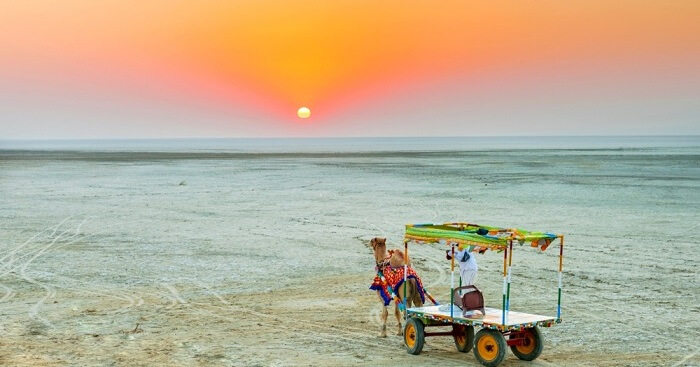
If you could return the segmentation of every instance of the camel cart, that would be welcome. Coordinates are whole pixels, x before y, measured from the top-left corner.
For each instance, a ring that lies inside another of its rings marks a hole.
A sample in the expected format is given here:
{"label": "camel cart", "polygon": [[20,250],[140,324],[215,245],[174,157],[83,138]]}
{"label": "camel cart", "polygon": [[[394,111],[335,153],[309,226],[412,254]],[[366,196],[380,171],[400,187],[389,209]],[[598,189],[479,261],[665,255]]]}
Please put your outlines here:
{"label": "camel cart", "polygon": [[[459,222],[439,224],[406,224],[404,243],[404,253],[408,260],[408,242],[420,243],[436,243],[446,244],[452,251],[450,304],[441,305],[436,302],[433,306],[410,308],[406,310],[406,320],[404,328],[404,344],[409,354],[419,354],[423,348],[425,336],[453,336],[457,350],[465,353],[473,349],[476,359],[485,366],[497,366],[505,359],[507,346],[519,359],[530,361],[535,359],[541,354],[543,347],[543,339],[539,327],[550,327],[561,322],[561,297],[564,235],[541,232],[535,232],[514,228],[501,228]],[[511,269],[513,246],[527,244],[544,252],[557,238],[559,242],[558,293],[556,316],[547,316],[511,311],[509,307],[510,303]],[[481,292],[473,286],[455,288],[455,264],[454,255],[455,247],[462,248],[466,246],[473,246],[472,251],[483,253],[489,250],[503,253],[503,287],[501,308],[485,307]],[[452,326],[452,331],[436,332],[429,332],[425,329],[435,326]],[[468,292],[460,297],[459,290]],[[481,329],[474,334],[474,327]]]}

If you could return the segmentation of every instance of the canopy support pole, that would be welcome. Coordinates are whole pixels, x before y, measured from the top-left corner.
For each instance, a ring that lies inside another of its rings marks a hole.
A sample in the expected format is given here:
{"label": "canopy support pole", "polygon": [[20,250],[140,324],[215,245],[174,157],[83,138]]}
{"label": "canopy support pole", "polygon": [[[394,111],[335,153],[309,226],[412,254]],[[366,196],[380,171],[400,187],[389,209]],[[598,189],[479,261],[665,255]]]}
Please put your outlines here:
{"label": "canopy support pole", "polygon": [[512,269],[511,271],[512,263],[513,246],[513,242],[511,239],[509,242],[509,254],[508,258],[507,277],[507,287],[506,302],[505,306],[506,310],[506,313],[508,313],[510,309],[510,291],[511,287]]}
{"label": "canopy support pole", "polygon": [[507,266],[508,252],[508,248],[506,247],[504,251],[503,274],[503,279],[502,302],[503,303],[502,310],[502,325],[504,325],[505,327],[506,321],[506,297],[507,289]]}
{"label": "canopy support pole", "polygon": [[[402,302],[404,305],[404,309],[406,309],[407,303],[406,295],[408,286],[407,281],[407,275],[408,253],[408,242],[404,242],[404,278],[403,287],[404,285],[403,298]],[[407,319],[407,312],[404,312],[404,318]]]}
{"label": "canopy support pole", "polygon": [[455,253],[454,244],[452,244],[451,249],[451,286],[450,293],[451,297],[450,308],[450,318],[453,318],[454,298],[454,283],[455,261],[454,256],[455,258]]}
{"label": "canopy support pole", "polygon": [[558,294],[557,315],[557,319],[561,320],[561,305],[562,285],[562,281],[563,259],[564,236],[560,236],[560,246],[559,259],[558,282]]}

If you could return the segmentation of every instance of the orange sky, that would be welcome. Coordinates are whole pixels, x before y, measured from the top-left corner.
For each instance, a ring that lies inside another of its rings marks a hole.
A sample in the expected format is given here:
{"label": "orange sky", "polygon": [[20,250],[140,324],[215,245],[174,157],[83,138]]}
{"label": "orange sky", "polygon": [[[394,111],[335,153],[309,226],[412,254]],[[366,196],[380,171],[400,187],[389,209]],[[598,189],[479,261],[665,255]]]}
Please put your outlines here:
{"label": "orange sky", "polygon": [[[135,114],[150,113],[152,124],[166,126],[170,110],[186,109],[193,119],[206,115],[213,134],[265,135],[271,131],[295,132],[288,126],[298,124],[293,112],[303,104],[313,110],[312,120],[325,135],[348,131],[341,126],[350,116],[402,118],[398,105],[431,99],[466,104],[477,94],[507,95],[510,100],[520,97],[514,89],[550,90],[553,95],[567,86],[551,87],[552,83],[573,83],[572,99],[590,92],[588,88],[606,89],[606,79],[631,86],[628,92],[634,96],[640,80],[652,76],[651,87],[662,81],[661,89],[681,90],[682,98],[697,92],[700,33],[700,1],[439,1],[178,1],[59,1],[3,2],[0,6],[0,78],[0,95],[15,96],[8,102],[26,109],[56,108],[72,117],[71,109],[92,109],[96,105],[111,109],[125,108]],[[17,107],[10,116],[15,119],[29,113]],[[251,130],[245,123],[263,126]]]}

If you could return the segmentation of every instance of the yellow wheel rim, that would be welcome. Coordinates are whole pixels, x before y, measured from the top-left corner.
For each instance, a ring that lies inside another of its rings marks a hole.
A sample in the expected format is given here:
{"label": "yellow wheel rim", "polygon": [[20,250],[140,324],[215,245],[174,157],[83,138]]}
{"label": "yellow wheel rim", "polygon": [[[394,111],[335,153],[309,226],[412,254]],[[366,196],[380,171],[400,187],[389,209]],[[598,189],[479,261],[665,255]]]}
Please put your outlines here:
{"label": "yellow wheel rim", "polygon": [[463,327],[458,327],[456,328],[455,329],[455,339],[457,343],[461,346],[464,346],[462,345],[466,344],[466,339],[465,332]]}
{"label": "yellow wheel rim", "polygon": [[480,355],[484,360],[489,361],[495,360],[498,356],[499,350],[498,344],[496,340],[492,335],[486,334],[479,339],[477,343],[477,349]]}
{"label": "yellow wheel rim", "polygon": [[405,342],[408,348],[412,348],[415,346],[416,342],[416,332],[414,326],[410,323],[406,325],[405,334]]}
{"label": "yellow wheel rim", "polygon": [[529,354],[533,352],[535,348],[535,344],[536,344],[534,335],[532,331],[528,330],[526,330],[523,335],[524,339],[523,344],[521,345],[517,345],[516,348],[520,353],[525,354]]}

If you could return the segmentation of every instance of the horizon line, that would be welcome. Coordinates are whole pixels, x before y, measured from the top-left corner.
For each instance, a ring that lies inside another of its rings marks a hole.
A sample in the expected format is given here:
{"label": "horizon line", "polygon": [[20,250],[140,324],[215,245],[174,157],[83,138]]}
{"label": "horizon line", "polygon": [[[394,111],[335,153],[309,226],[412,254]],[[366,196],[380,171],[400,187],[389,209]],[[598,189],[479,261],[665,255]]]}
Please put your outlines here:
{"label": "horizon line", "polygon": [[196,140],[226,140],[230,139],[251,140],[264,140],[268,139],[285,140],[294,140],[311,139],[315,140],[330,139],[417,139],[424,138],[447,139],[472,138],[571,138],[578,137],[582,138],[589,137],[700,137],[700,133],[696,134],[599,134],[565,135],[466,135],[446,136],[442,135],[428,136],[309,136],[287,137],[278,136],[260,137],[251,136],[243,137],[236,137],[232,136],[222,137],[108,137],[90,137],[42,138],[0,138],[0,142],[5,141],[10,142],[15,141],[151,141]]}

